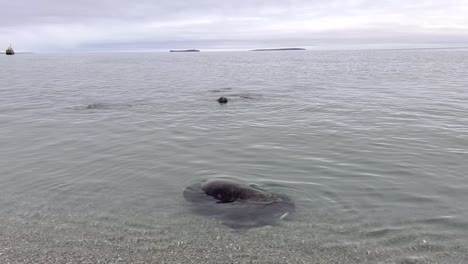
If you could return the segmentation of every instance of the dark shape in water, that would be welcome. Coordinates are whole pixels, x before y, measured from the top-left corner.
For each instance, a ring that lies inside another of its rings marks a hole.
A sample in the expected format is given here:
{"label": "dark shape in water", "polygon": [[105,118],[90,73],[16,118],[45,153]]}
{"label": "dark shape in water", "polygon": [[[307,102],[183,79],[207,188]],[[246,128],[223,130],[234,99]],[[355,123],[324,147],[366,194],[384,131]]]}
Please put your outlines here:
{"label": "dark shape in water", "polygon": [[217,99],[218,103],[222,104],[226,104],[228,101],[229,100],[225,97],[221,97]]}
{"label": "dark shape in water", "polygon": [[218,102],[221,103],[222,98],[227,98],[226,96],[229,96],[230,99],[234,98],[235,99],[248,99],[246,100],[255,99],[259,99],[260,95],[256,94],[253,94],[249,92],[243,93],[235,93],[229,92],[233,89],[231,88],[219,88],[221,89],[217,89],[209,90],[209,92],[216,93],[221,93],[221,92],[225,93],[225,96],[223,96],[218,99]]}
{"label": "dark shape in water", "polygon": [[277,225],[279,221],[294,211],[294,203],[285,195],[267,192],[251,186],[226,179],[211,179],[190,186],[185,189],[183,195],[186,200],[192,203],[195,212],[202,215],[218,217],[226,225],[235,229],[259,227],[267,225]]}
{"label": "dark shape in water", "polygon": [[132,106],[133,105],[121,103],[94,103],[86,106],[86,109],[124,109]]}
{"label": "dark shape in water", "polygon": [[106,105],[101,103],[93,103],[95,104],[90,104],[85,108],[88,109],[102,109],[106,108]]}
{"label": "dark shape in water", "polygon": [[221,89],[216,89],[210,90],[210,92],[217,93],[221,92],[226,91],[232,90],[232,88],[219,88]]}

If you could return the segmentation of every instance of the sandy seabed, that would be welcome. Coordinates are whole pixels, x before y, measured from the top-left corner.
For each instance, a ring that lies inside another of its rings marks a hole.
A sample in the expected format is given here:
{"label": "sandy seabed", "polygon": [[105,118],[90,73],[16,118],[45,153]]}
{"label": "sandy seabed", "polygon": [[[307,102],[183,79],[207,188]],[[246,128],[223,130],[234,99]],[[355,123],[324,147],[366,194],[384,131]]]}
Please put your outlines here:
{"label": "sandy seabed", "polygon": [[96,213],[92,215],[45,215],[41,213],[29,213],[12,218],[0,217],[0,264],[15,263],[403,263],[468,263],[468,246],[461,240],[436,237],[416,231],[412,233],[397,232],[393,235],[391,230],[376,231],[376,226],[316,224],[304,220],[308,218],[307,214],[301,213],[277,226],[269,226],[245,230],[234,230],[221,224],[216,220],[190,214],[186,211],[175,210],[147,217],[143,215],[112,216]]}

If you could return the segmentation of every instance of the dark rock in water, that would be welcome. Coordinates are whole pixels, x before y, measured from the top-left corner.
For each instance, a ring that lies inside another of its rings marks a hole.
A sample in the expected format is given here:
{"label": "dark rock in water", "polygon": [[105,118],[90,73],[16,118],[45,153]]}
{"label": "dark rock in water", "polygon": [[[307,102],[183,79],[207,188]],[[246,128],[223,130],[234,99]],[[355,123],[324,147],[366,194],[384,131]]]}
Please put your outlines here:
{"label": "dark rock in water", "polygon": [[272,193],[244,184],[232,180],[224,179],[211,179],[202,182],[194,184],[186,188],[183,194],[185,199],[192,204],[192,208],[194,212],[202,215],[217,217],[226,225],[232,228],[248,228],[259,227],[267,225],[276,225],[287,216],[294,211],[295,207],[293,202],[285,195]]}
{"label": "dark rock in water", "polygon": [[222,104],[226,104],[228,101],[229,100],[225,97],[221,97],[217,99],[218,103]]}

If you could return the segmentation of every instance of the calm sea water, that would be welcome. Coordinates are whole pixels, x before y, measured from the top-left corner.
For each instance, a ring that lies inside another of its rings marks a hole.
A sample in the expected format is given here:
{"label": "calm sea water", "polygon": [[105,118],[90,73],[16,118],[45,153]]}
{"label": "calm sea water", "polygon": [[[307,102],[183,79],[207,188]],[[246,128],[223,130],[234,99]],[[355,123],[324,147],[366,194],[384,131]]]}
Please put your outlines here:
{"label": "calm sea water", "polygon": [[[178,53],[66,54],[22,54],[0,57],[0,259],[1,263],[51,263],[108,261],[168,263],[305,263],[468,263],[468,50],[454,50],[426,50]],[[253,229],[238,233],[212,219],[193,215],[182,197],[182,190],[193,181],[212,177],[234,177],[269,190],[286,194],[296,202],[296,213],[279,226]],[[220,95],[230,98],[228,105],[220,105],[215,101]]]}

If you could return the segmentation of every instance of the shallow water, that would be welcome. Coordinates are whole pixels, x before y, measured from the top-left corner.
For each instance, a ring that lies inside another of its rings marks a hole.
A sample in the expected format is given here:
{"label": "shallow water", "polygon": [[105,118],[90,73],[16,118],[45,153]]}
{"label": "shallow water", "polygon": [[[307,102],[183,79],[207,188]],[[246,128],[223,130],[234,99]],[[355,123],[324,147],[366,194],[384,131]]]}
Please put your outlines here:
{"label": "shallow water", "polygon": [[[319,51],[259,53],[241,52],[82,54],[22,54],[1,57],[0,102],[0,262],[24,263],[109,262],[229,263],[468,263],[468,73],[468,50]],[[214,219],[193,215],[182,197],[183,189],[194,181],[212,177],[233,177],[270,191],[289,195],[297,205],[294,215],[277,227],[267,227],[235,232]],[[221,96],[229,97],[229,103],[221,106],[215,100]]]}

